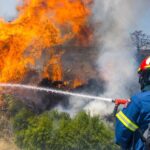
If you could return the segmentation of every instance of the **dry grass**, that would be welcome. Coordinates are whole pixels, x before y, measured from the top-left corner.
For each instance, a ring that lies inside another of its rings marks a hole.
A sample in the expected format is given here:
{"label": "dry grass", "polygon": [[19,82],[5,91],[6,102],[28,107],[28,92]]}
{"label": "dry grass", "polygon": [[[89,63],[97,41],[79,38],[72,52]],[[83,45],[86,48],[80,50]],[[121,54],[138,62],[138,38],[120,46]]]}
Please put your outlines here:
{"label": "dry grass", "polygon": [[8,117],[6,112],[0,111],[0,150],[19,150],[15,144],[13,138],[14,138],[12,129],[12,125],[9,118]]}
{"label": "dry grass", "polygon": [[0,139],[0,150],[19,150],[19,148],[17,148],[17,147],[13,142],[9,142],[3,139]]}

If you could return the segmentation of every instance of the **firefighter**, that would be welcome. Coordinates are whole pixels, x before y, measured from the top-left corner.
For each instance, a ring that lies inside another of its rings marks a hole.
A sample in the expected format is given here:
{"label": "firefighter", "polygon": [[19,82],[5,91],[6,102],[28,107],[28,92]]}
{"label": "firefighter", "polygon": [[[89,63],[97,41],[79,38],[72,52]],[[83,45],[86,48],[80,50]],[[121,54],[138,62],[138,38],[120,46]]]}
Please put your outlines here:
{"label": "firefighter", "polygon": [[150,149],[148,146],[150,144],[146,138],[149,136],[144,134],[146,133],[146,132],[150,123],[150,55],[149,57],[143,60],[138,70],[139,76],[139,81],[141,88],[141,92],[140,92],[135,95],[131,97],[131,102],[127,104],[129,105],[121,111],[119,111],[116,115],[115,140],[117,144],[121,146],[122,150],[146,150]]}

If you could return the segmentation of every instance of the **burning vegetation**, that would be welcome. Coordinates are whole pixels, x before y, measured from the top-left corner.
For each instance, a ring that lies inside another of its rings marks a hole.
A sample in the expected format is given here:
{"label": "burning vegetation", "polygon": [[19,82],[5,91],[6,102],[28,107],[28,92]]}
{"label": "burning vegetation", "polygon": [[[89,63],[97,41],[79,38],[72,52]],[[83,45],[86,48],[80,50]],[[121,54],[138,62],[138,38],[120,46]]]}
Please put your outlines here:
{"label": "burning vegetation", "polygon": [[[91,54],[92,52],[90,48],[93,43],[93,29],[90,23],[91,9],[92,0],[50,0],[52,1],[44,0],[23,0],[21,5],[17,7],[18,13],[18,17],[11,21],[7,22],[2,19],[0,21],[0,82],[13,82],[32,83],[36,84],[44,78],[54,81],[63,81],[66,86],[74,88],[74,87],[82,85],[88,79],[96,72],[91,68],[93,68],[92,63],[88,64],[90,69],[84,69],[84,64],[87,60],[83,60],[82,52],[83,53]],[[85,70],[87,71],[94,72],[87,79],[81,75],[86,73]],[[92,59],[90,55],[88,55],[88,61]],[[78,65],[78,70],[74,71],[72,70],[77,68]],[[74,57],[79,56],[75,60]]]}
{"label": "burning vegetation", "polygon": [[[0,82],[31,84],[58,89],[84,92],[83,91],[89,92],[92,94],[96,94],[104,90],[102,86],[104,85],[98,77],[98,73],[96,69],[95,60],[97,60],[98,52],[96,48],[94,48],[94,27],[90,20],[92,15],[92,8],[93,0],[50,0],[23,0],[21,4],[17,7],[18,15],[16,18],[9,22],[2,19],[0,21]],[[25,90],[17,89],[17,93],[11,90],[8,92],[18,97],[36,112],[40,112],[52,108],[60,103],[64,107],[69,105],[68,97],[66,96],[52,94]]]}

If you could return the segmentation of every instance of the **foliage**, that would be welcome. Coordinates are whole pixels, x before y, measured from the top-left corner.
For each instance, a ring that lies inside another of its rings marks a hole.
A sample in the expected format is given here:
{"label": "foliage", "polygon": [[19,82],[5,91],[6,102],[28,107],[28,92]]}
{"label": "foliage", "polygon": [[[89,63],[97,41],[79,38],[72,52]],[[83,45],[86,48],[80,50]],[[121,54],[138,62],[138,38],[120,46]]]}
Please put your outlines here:
{"label": "foliage", "polygon": [[138,31],[134,31],[131,35],[131,39],[138,52],[142,50],[147,50],[145,49],[149,48],[150,44],[150,36],[145,34],[146,33],[142,33],[144,32],[140,30]]}
{"label": "foliage", "polygon": [[113,143],[113,134],[112,130],[99,119],[99,117],[92,117],[84,112],[81,112],[77,114],[74,118],[70,118],[70,116],[66,113],[59,113],[56,111],[51,111],[42,113],[44,114],[37,115],[33,115],[33,113],[28,110],[24,108],[22,110],[15,115],[13,122],[14,122],[14,126],[16,137],[16,142],[19,147],[23,149],[38,150],[50,150],[48,149],[55,150],[100,150],[117,149],[115,145]]}
{"label": "foliage", "polygon": [[7,114],[8,112],[10,116],[15,116],[15,114],[17,114],[21,109],[25,107],[23,103],[21,102],[22,101],[15,98],[11,95],[7,94],[4,94],[3,97],[4,100],[7,104],[8,108],[7,107],[8,111]]}
{"label": "foliage", "polygon": [[[8,129],[8,130],[13,129],[15,137],[16,143],[20,149],[27,150],[109,150],[116,150],[119,148],[114,144],[113,137],[113,129],[101,120],[98,116],[92,117],[84,112],[79,112],[76,116],[72,118],[66,113],[60,113],[57,111],[47,111],[40,114],[35,114],[30,110],[20,101],[15,99],[9,95],[4,95],[4,99],[8,102],[8,112],[7,118],[10,123],[8,123],[8,127],[5,125]],[[3,127],[6,119],[1,126]],[[13,128],[11,126],[11,122],[13,124]]]}

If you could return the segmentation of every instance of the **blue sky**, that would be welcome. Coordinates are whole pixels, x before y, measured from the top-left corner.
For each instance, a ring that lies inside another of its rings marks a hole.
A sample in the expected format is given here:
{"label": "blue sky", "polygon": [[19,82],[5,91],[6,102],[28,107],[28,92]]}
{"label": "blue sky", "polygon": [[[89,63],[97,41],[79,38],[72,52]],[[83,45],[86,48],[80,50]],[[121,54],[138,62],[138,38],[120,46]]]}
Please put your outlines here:
{"label": "blue sky", "polygon": [[145,33],[150,35],[150,9],[146,10],[145,10],[144,14],[140,17],[138,23],[136,28],[135,26],[135,29],[142,30],[144,31],[142,32],[146,32]]}
{"label": "blue sky", "polygon": [[6,20],[10,20],[10,19],[15,17],[17,15],[16,6],[18,2],[16,1],[18,0],[0,0],[0,17],[2,17],[6,19]]}
{"label": "blue sky", "polygon": [[[0,17],[2,17],[6,19],[7,20],[11,20],[13,18],[17,15],[16,6],[18,2],[16,1],[18,0],[0,0]],[[150,35],[150,8],[149,10],[145,10],[144,14],[143,12],[142,14],[139,18],[137,24],[136,22],[136,26],[134,26],[134,28],[129,31],[133,32],[135,30],[143,30],[143,32]]]}

